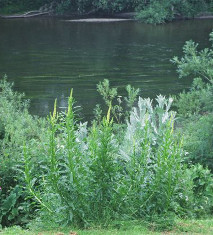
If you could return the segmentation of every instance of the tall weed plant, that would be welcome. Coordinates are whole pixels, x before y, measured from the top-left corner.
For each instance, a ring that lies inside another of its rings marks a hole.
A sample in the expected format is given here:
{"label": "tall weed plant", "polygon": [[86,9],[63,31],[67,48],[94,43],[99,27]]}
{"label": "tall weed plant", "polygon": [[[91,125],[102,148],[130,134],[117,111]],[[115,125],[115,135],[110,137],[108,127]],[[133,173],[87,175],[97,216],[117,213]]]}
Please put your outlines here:
{"label": "tall weed plant", "polygon": [[175,114],[169,111],[172,101],[172,99],[167,100],[164,96],[158,96],[156,100],[157,104],[154,108],[151,100],[139,98],[138,104],[138,108],[134,108],[130,116],[123,145],[121,147],[121,155],[126,165],[127,174],[126,178],[129,191],[129,208],[132,208],[132,212],[134,216],[141,217],[145,216],[165,214],[169,212],[178,212],[174,205],[179,206],[178,202],[180,195],[189,193],[179,191],[181,187],[183,173],[184,168],[181,162],[183,153],[181,139],[177,142],[174,138],[173,134],[173,130]]}

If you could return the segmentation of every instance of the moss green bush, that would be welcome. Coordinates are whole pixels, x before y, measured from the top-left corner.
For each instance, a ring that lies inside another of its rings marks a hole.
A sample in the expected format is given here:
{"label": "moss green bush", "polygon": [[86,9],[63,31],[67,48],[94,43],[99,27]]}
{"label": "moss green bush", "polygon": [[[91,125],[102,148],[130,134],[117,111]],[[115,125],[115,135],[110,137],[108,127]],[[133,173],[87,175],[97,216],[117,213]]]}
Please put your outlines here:
{"label": "moss green bush", "polygon": [[30,203],[26,201],[26,193],[22,190],[25,184],[22,172],[21,173],[22,161],[23,142],[34,140],[41,143],[42,137],[42,133],[46,125],[46,121],[41,118],[31,116],[28,111],[29,102],[23,99],[24,98],[23,94],[20,94],[12,90],[12,84],[8,83],[5,78],[0,81],[0,119],[1,127],[0,150],[0,184],[1,188],[0,197],[0,222],[4,227],[13,224],[25,224],[27,221],[27,217],[31,217],[31,207]]}
{"label": "moss green bush", "polygon": [[[175,104],[177,108],[179,117],[179,122],[182,132],[185,137],[184,147],[188,153],[186,160],[189,162],[202,164],[213,171],[212,157],[213,157],[213,82],[213,52],[212,48],[206,48],[202,50],[198,51],[198,44],[192,41],[187,41],[183,48],[184,56],[180,59],[176,57],[171,61],[177,65],[177,69],[180,78],[191,78],[196,77],[193,81],[191,89],[187,92],[185,91],[177,96]],[[213,42],[213,33],[210,33],[210,41]]]}

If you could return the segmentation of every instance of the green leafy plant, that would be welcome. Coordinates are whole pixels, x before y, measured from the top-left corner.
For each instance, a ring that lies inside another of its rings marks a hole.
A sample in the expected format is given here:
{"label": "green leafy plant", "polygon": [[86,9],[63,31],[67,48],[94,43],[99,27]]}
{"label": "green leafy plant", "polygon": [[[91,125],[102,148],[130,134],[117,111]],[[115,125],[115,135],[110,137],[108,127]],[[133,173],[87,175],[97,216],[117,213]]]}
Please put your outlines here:
{"label": "green leafy plant", "polygon": [[212,97],[213,93],[213,85],[211,84],[207,84],[203,82],[201,78],[195,78],[189,91],[184,91],[175,97],[175,101],[174,106],[177,108],[178,114],[181,117],[188,118],[194,116],[192,115],[197,115],[206,114],[209,112],[213,111],[213,101]]}
{"label": "green leafy plant", "polygon": [[203,216],[208,214],[212,212],[213,206],[213,176],[208,169],[205,169],[202,165],[198,164],[197,164],[188,169],[189,173],[190,174],[193,181],[193,189],[194,197],[193,208],[197,216]]}
{"label": "green leafy plant", "polygon": [[16,224],[22,224],[22,225],[28,222],[30,217],[29,214],[31,213],[32,209],[29,202],[24,201],[26,195],[21,186],[17,185],[15,187],[11,189],[9,195],[4,195],[4,193],[0,192],[0,197],[2,198],[0,202],[0,221],[3,226],[10,226],[11,224],[15,225]]}
{"label": "green leafy plant", "polygon": [[163,23],[166,21],[171,20],[174,18],[173,11],[170,11],[171,3],[168,1],[151,1],[151,3],[149,6],[145,7],[143,5],[142,9],[137,12],[136,18],[146,23],[154,24],[158,24]]}
{"label": "green leafy plant", "polygon": [[165,97],[159,96],[157,99],[157,104],[155,108],[152,107],[151,99],[144,99],[139,98],[138,106],[138,110],[135,108],[131,114],[124,141],[122,152],[124,159],[126,159],[129,173],[128,176],[129,189],[133,187],[131,194],[130,201],[135,210],[134,214],[138,216],[153,215],[158,215],[173,210],[172,207],[173,199],[176,193],[175,189],[180,182],[182,173],[181,160],[182,153],[181,146],[173,139],[173,128],[174,114],[169,112],[172,100],[167,101]]}
{"label": "green leafy plant", "polygon": [[136,6],[136,11],[137,13],[136,18],[144,22],[154,24],[158,24],[165,23],[165,22],[173,20],[175,17],[192,18],[200,13],[204,12],[208,9],[211,8],[211,2],[203,0],[197,0],[193,1],[187,0],[184,1],[180,0],[152,0],[148,1],[144,0],[138,0]]}
{"label": "green leafy plant", "polygon": [[[188,153],[186,160],[187,162],[200,163],[212,170],[213,169],[212,162],[212,152],[213,148],[212,141],[212,129],[213,115],[212,116],[213,107],[213,49],[208,48],[198,51],[198,44],[190,41],[184,45],[184,56],[179,60],[176,56],[172,61],[177,65],[179,76],[180,78],[187,77],[200,76],[193,79],[192,87],[188,92],[184,92],[178,95],[175,104],[178,110],[179,116],[181,119],[179,120],[180,130],[185,136],[184,147]],[[213,41],[213,34],[210,32],[210,41]]]}
{"label": "green leafy plant", "polygon": [[[203,79],[207,82],[211,84],[213,83],[213,50],[210,48],[206,48],[200,51],[198,51],[198,44],[190,40],[186,42],[183,48],[183,50],[184,56],[180,59],[177,58],[179,57],[174,57],[172,60],[173,63],[177,65],[177,71],[179,75],[180,78],[190,76],[198,76]],[[213,33],[210,33],[210,41],[213,42]]]}
{"label": "green leafy plant", "polygon": [[[124,118],[128,119],[130,112],[131,111],[140,91],[140,89],[136,89],[132,87],[129,85],[126,86],[127,95],[128,96],[123,98],[122,96],[118,95],[117,88],[110,88],[110,85],[109,80],[105,79],[104,78],[103,82],[99,82],[97,86],[97,90],[102,97],[104,101],[108,108],[110,107],[112,114],[115,119],[117,123],[121,123],[126,119]],[[95,109],[95,113],[99,119],[100,119],[102,111],[101,112],[100,105]]]}
{"label": "green leafy plant", "polygon": [[188,154],[186,156],[186,161],[189,162],[195,163],[199,163],[207,167],[212,171],[213,169],[212,157],[213,151],[213,135],[212,137],[213,129],[213,114],[208,114],[210,115],[204,115],[197,119],[195,117],[190,119],[189,121],[182,124],[183,126],[181,130],[184,134],[185,141],[184,142],[184,147]]}
{"label": "green leafy plant", "polygon": [[[23,143],[27,141],[35,140],[35,144],[43,138],[42,131],[45,127],[46,123],[42,118],[40,119],[31,116],[28,111],[29,102],[24,99],[24,95],[13,91],[12,88],[12,84],[8,83],[6,77],[0,81],[0,119],[1,127],[0,150],[0,180],[1,186],[0,205],[2,205],[2,215],[0,218],[0,223],[4,226],[8,226],[12,224],[26,224],[27,217],[31,218],[31,203],[27,200],[25,200],[25,194],[23,190],[24,182],[23,176],[21,172],[22,164],[22,157]],[[6,206],[11,203],[11,208]]]}

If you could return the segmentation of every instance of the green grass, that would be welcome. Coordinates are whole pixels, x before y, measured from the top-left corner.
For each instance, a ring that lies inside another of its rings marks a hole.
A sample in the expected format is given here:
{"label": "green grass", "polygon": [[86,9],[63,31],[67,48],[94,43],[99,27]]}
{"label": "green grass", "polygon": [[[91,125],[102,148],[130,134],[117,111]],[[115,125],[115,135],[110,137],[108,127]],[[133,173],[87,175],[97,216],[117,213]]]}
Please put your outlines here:
{"label": "green grass", "polygon": [[178,220],[176,224],[173,229],[161,232],[154,231],[155,226],[149,223],[149,227],[142,222],[134,222],[126,223],[122,224],[120,228],[98,229],[78,230],[69,228],[57,229],[48,231],[44,231],[38,228],[31,230],[24,230],[19,227],[13,227],[4,229],[0,231],[0,235],[57,235],[131,235],[154,234],[158,235],[163,234],[170,234],[168,235],[177,234],[191,234],[189,235],[197,234],[195,235],[202,234],[209,235],[213,234],[213,218],[201,220]]}

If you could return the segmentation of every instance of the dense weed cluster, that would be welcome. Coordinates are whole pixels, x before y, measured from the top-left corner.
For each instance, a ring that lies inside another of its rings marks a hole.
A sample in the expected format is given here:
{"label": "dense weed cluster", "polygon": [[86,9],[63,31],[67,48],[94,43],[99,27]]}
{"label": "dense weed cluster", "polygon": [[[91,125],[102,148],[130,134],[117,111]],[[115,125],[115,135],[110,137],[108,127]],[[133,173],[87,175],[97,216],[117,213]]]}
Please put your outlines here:
{"label": "dense weed cluster", "polygon": [[25,175],[28,189],[40,205],[43,211],[51,217],[61,221],[57,222],[75,223],[84,226],[93,223],[108,223],[113,219],[132,218],[142,218],[148,215],[159,215],[178,211],[181,206],[179,202],[187,204],[187,198],[188,192],[181,189],[184,178],[184,167],[181,162],[183,152],[180,143],[174,139],[173,132],[174,114],[169,111],[171,100],[167,101],[163,96],[157,98],[157,105],[154,109],[150,100],[139,98],[138,105],[130,114],[130,118],[124,131],[124,136],[123,140],[118,140],[113,130],[113,121],[110,117],[111,106],[109,110],[107,116],[103,118],[101,124],[93,123],[92,127],[87,128],[86,123],[78,125],[75,122],[72,105],[72,94],[69,99],[69,107],[64,117],[59,117],[55,110],[50,119],[48,150],[44,154],[44,158],[40,165],[45,170],[40,174],[29,174],[34,171],[34,166],[31,162],[31,149],[25,149]]}
{"label": "dense weed cluster", "polygon": [[[17,106],[11,106],[11,112],[19,124],[12,122],[8,124],[1,120],[4,137],[1,142],[2,147],[1,154],[1,185],[2,189],[1,200],[1,222],[3,226],[13,223],[24,224],[30,219],[30,215],[35,208],[39,209],[36,214],[44,222],[50,226],[54,224],[72,224],[82,227],[90,226],[95,224],[108,225],[114,220],[147,219],[157,221],[161,217],[167,220],[167,225],[172,223],[175,216],[188,216],[207,213],[212,208],[212,176],[208,170],[204,170],[202,166],[190,168],[183,164],[184,154],[182,140],[174,135],[174,129],[175,113],[170,110],[172,99],[167,100],[164,96],[157,96],[155,107],[150,99],[143,99],[139,97],[137,105],[130,112],[125,125],[113,122],[112,112],[113,106],[109,103],[107,115],[101,118],[101,121],[93,121],[92,125],[88,127],[87,123],[80,123],[76,122],[73,110],[73,99],[72,91],[69,99],[67,112],[59,114],[56,111],[56,104],[52,115],[46,121],[31,117],[27,111],[26,102],[19,102]],[[3,102],[8,109],[9,105],[5,103],[9,94],[11,105],[21,96],[13,91],[4,79],[1,85]],[[107,85],[106,80],[98,86]],[[23,123],[18,119],[18,114]],[[18,125],[17,129],[12,125]],[[8,150],[8,156],[4,153]],[[202,189],[198,189],[200,184]]]}

